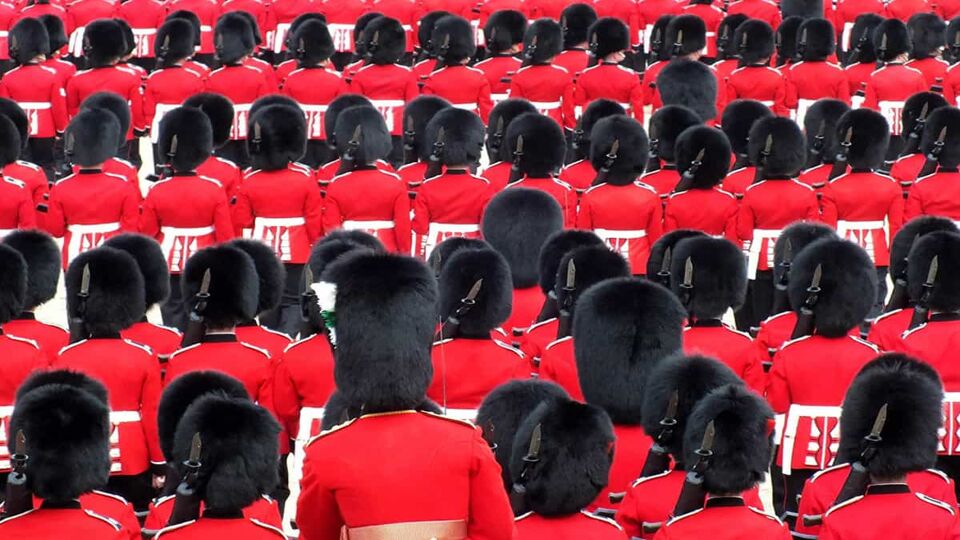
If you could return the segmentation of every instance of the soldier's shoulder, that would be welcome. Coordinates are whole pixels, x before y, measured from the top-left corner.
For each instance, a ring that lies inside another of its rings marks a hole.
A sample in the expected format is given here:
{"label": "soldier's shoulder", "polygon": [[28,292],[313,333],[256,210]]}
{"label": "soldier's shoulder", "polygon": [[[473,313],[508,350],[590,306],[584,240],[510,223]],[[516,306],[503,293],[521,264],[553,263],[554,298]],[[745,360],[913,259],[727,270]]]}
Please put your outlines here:
{"label": "soldier's shoulder", "polygon": [[478,429],[476,425],[470,421],[443,415],[427,411],[418,411],[418,414],[422,416],[433,420],[447,422],[458,428],[467,429],[474,431]]}
{"label": "soldier's shoulder", "polygon": [[828,509],[824,516],[824,517],[828,517],[837,513],[847,510],[855,505],[864,499],[863,495],[857,496],[835,505]]}
{"label": "soldier's shoulder", "polygon": [[310,447],[320,440],[326,440],[348,428],[356,424],[358,419],[352,419],[325,430],[322,431],[308,440],[304,448]]}
{"label": "soldier's shoulder", "polygon": [[612,519],[600,516],[581,510],[580,512],[581,516],[590,520],[596,521],[606,525],[614,527],[619,531],[623,531],[623,529],[617,522]]}
{"label": "soldier's shoulder", "polygon": [[670,475],[671,471],[668,470],[658,474],[648,476],[644,476],[637,479],[631,484],[631,488],[635,488],[643,484],[652,482],[653,481],[664,478]]}
{"label": "soldier's shoulder", "polygon": [[924,494],[920,493],[914,493],[918,500],[922,501],[922,502],[947,512],[952,516],[956,516],[956,511],[952,508],[950,504],[928,496]]}
{"label": "soldier's shoulder", "polygon": [[812,476],[810,477],[809,482],[812,484],[825,477],[844,470],[851,466],[847,463],[832,466],[817,472]]}
{"label": "soldier's shoulder", "polygon": [[176,531],[187,528],[188,527],[196,522],[196,520],[191,520],[185,522],[163,528],[158,531],[154,537],[155,540],[159,540],[163,537],[168,536]]}
{"label": "soldier's shoulder", "polygon": [[286,536],[282,530],[272,525],[263,522],[259,520],[251,517],[248,521],[258,528],[266,530],[272,536],[286,540]]}
{"label": "soldier's shoulder", "polygon": [[757,516],[760,516],[768,520],[776,523],[779,527],[783,527],[784,523],[777,517],[761,509],[756,508],[748,505],[747,509]]}

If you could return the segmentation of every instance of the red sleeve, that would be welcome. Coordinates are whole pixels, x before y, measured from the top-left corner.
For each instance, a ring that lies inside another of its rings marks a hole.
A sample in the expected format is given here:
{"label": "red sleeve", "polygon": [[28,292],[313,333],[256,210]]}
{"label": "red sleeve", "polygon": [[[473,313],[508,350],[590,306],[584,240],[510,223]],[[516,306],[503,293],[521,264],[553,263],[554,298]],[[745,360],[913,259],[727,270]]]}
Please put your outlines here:
{"label": "red sleeve", "polygon": [[739,246],[741,244],[737,234],[737,215],[739,206],[735,201],[731,201],[730,210],[728,214],[724,230],[724,234],[727,239]]}
{"label": "red sleeve", "polygon": [[798,94],[797,83],[791,75],[791,72],[787,69],[784,77],[786,89],[784,105],[788,109],[794,111],[798,108]]}
{"label": "red sleeve", "polygon": [[918,189],[918,185],[914,185],[908,192],[908,196],[905,203],[904,214],[903,218],[905,223],[908,222],[916,217],[924,214],[922,198],[922,188]]}
{"label": "red sleeve", "polygon": [[738,93],[734,84],[732,80],[733,76],[727,78],[725,86],[726,90],[725,95],[727,102],[727,104],[739,98]]}
{"label": "red sleeve", "polygon": [[133,189],[128,196],[124,198],[122,210],[121,223],[121,229],[125,231],[137,232],[139,229],[139,220],[140,216],[139,207],[139,200],[134,195]]}
{"label": "red sleeve", "polygon": [[737,235],[742,243],[750,242],[753,238],[754,222],[754,215],[753,210],[745,194],[744,198],[741,202],[737,215]]}
{"label": "red sleeve", "polygon": [[785,117],[789,115],[789,110],[786,104],[786,89],[787,83],[785,77],[782,76],[777,87],[774,99],[774,112],[779,116],[783,116]]}
{"label": "red sleeve", "polygon": [[[300,496],[296,502],[297,506],[297,523],[302,540],[338,540],[344,523],[339,511],[332,487],[325,485],[323,481],[326,474],[330,469],[331,463],[317,461],[315,454],[308,445],[304,462]],[[503,491],[501,478],[500,490]]]}
{"label": "red sleeve", "polygon": [[237,190],[236,197],[236,203],[233,209],[233,225],[236,236],[242,236],[244,229],[248,229],[253,227],[254,217],[252,208],[247,194],[242,186]]}
{"label": "red sleeve", "polygon": [[144,125],[148,128],[152,127],[154,118],[156,113],[156,101],[154,98],[153,86],[149,81],[143,91],[143,105]]}
{"label": "red sleeve", "polygon": [[561,110],[563,118],[563,127],[569,130],[575,130],[577,122],[575,100],[575,83],[573,78],[564,90],[562,97],[562,103]]}
{"label": "red sleeve", "polygon": [[470,507],[468,512],[469,516],[467,535],[471,540],[503,540],[515,537],[514,516],[503,485],[501,469],[487,444],[482,437],[480,430],[475,429],[473,439],[473,457],[471,469],[469,501]]}
{"label": "red sleeve", "polygon": [[635,489],[631,487],[627,492],[616,513],[615,518],[616,522],[620,525],[628,538],[641,538],[642,532],[642,519],[638,514],[637,510],[640,504],[635,495]]}
{"label": "red sleeve", "polygon": [[413,218],[411,226],[413,231],[418,234],[423,235],[427,234],[429,230],[430,214],[427,194],[422,187],[417,193],[417,197],[413,201]]}
{"label": "red sleeve", "polygon": [[48,202],[48,209],[47,214],[44,219],[46,229],[52,236],[60,238],[64,236],[66,228],[65,217],[63,213],[62,205],[59,199],[59,192],[55,185],[50,194],[50,198]]}
{"label": "red sleeve", "polygon": [[141,394],[141,419],[148,445],[151,464],[166,464],[166,460],[160,448],[157,421],[157,411],[162,388],[160,369],[156,355],[151,354],[146,367]]}
{"label": "red sleeve", "polygon": [[676,218],[672,210],[676,207],[677,203],[672,198],[668,197],[664,208],[663,231],[665,233],[679,228]]}
{"label": "red sleeve", "polygon": [[755,346],[755,342],[751,342],[751,346],[749,350],[745,352],[746,357],[742,378],[748,386],[762,396],[766,390],[766,374],[763,369],[763,361],[768,355],[764,351],[762,354],[760,348]]}
{"label": "red sleeve", "polygon": [[67,80],[66,89],[66,101],[68,114],[71,118],[77,114],[79,109],[80,103],[79,91],[77,87],[75,75]]}
{"label": "red sleeve", "polygon": [[342,226],[344,219],[336,197],[334,194],[333,185],[331,185],[327,192],[324,202],[325,205],[323,213],[323,231],[328,232],[338,229]]}
{"label": "red sleeve", "polygon": [[143,204],[139,222],[139,232],[154,239],[159,239],[160,229],[160,225],[154,202],[156,197],[151,195],[153,193],[149,193],[145,199]]}
{"label": "red sleeve", "polygon": [[888,211],[887,216],[889,224],[889,237],[892,243],[892,240],[905,222],[904,219],[904,212],[905,202],[899,187],[897,184],[896,196],[892,197],[891,204]]}
{"label": "red sleeve", "polygon": [[304,215],[306,219],[307,230],[311,244],[322,237],[324,228],[323,217],[323,199],[321,196],[319,186],[313,179],[309,179],[304,180],[306,186],[306,195],[304,203]]}
{"label": "red sleeve", "polygon": [[233,238],[235,235],[230,213],[230,206],[225,195],[222,191],[218,195],[214,212],[213,221],[215,232],[215,237],[217,242],[226,242]]}
{"label": "red sleeve", "polygon": [[394,202],[394,230],[398,252],[402,254],[409,254],[411,249],[411,230],[409,196],[404,183],[398,181],[400,188]]}
{"label": "red sleeve", "polygon": [[877,98],[875,85],[872,76],[865,83],[866,87],[864,101],[861,107],[879,111],[878,104],[878,98]]}
{"label": "red sleeve", "polygon": [[145,129],[145,125],[143,105],[143,96],[139,78],[137,84],[133,85],[130,90],[128,99],[129,99],[131,114],[131,121],[133,129],[137,131],[142,131]]}
{"label": "red sleeve", "polygon": [[834,194],[829,183],[822,189],[820,202],[822,209],[822,214],[821,218],[822,222],[832,227],[836,228],[838,217],[838,212]]}
{"label": "red sleeve", "polygon": [[590,230],[593,228],[592,217],[591,198],[586,194],[580,199],[580,205],[576,223],[578,229]]}
{"label": "red sleeve", "polygon": [[662,206],[658,196],[656,195],[651,195],[654,199],[646,227],[648,241],[651,245],[658,240],[663,233],[663,223],[662,225],[663,215]]}
{"label": "red sleeve", "polygon": [[269,360],[262,370],[262,377],[257,390],[256,400],[258,404],[272,413],[274,413],[273,392],[273,365]]}
{"label": "red sleeve", "polygon": [[643,86],[641,82],[634,78],[634,83],[631,90],[630,97],[630,103],[632,111],[632,117],[643,125],[644,111],[644,105],[645,99]]}
{"label": "red sleeve", "polygon": [[288,369],[282,358],[277,364],[274,374],[273,395],[273,403],[274,411],[280,423],[291,437],[297,436],[300,410],[302,404],[294,382],[291,377]]}
{"label": "red sleeve", "polygon": [[66,100],[66,93],[63,87],[56,85],[52,85],[50,99],[55,131],[59,134],[64,132],[68,123],[68,118]]}
{"label": "red sleeve", "polygon": [[792,402],[787,377],[784,354],[782,350],[777,352],[774,356],[772,367],[768,375],[766,395],[768,401],[776,414],[785,414],[788,410]]}
{"label": "red sleeve", "polygon": [[489,82],[486,77],[482,77],[480,90],[478,98],[478,106],[479,114],[485,125],[488,121],[490,112],[493,107],[491,96],[491,88]]}
{"label": "red sleeve", "polygon": [[18,228],[23,229],[31,229],[36,228],[37,224],[36,212],[32,198],[27,190],[24,188],[22,200],[19,205],[18,214]]}

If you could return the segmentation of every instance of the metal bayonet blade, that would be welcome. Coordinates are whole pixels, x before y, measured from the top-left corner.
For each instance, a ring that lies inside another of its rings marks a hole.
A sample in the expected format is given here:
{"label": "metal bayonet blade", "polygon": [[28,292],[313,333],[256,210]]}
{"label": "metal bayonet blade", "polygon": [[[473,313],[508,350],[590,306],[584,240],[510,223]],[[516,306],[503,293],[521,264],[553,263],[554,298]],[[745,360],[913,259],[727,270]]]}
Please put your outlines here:
{"label": "metal bayonet blade", "polygon": [[928,270],[928,272],[925,284],[931,286],[935,284],[937,279],[938,271],[938,256],[934,256],[931,260]]}
{"label": "metal bayonet blade", "polygon": [[483,280],[479,278],[472,286],[468,293],[466,299],[471,301],[476,299],[482,287]]}
{"label": "metal bayonet blade", "polygon": [[705,148],[701,148],[693,162],[694,163],[699,164],[697,165],[702,164],[703,158],[704,158],[706,149]]}
{"label": "metal bayonet blade", "polygon": [[312,291],[311,286],[314,282],[312,268],[307,264],[304,269],[305,292],[309,293]]}
{"label": "metal bayonet blade", "polygon": [[793,252],[791,239],[787,238],[784,240],[783,263],[791,263],[793,258]]}
{"label": "metal bayonet blade", "polygon": [[18,430],[16,434],[15,441],[15,446],[14,450],[16,454],[21,455],[26,455],[26,441],[25,436],[22,430]]}
{"label": "metal bayonet blade", "polygon": [[522,134],[521,136],[520,134],[517,138],[515,150],[515,154],[520,155],[523,153],[523,143],[524,143]]}
{"label": "metal bayonet blade", "polygon": [[771,153],[774,140],[772,134],[769,134],[766,139],[765,143],[764,152],[765,154],[769,154]]}
{"label": "metal bayonet blade", "polygon": [[614,159],[618,156],[620,143],[619,139],[615,139],[611,146],[610,153],[607,155],[613,159]]}
{"label": "metal bayonet blade", "polygon": [[207,267],[202,278],[201,285],[199,292],[201,294],[208,294],[211,281],[211,269]]}
{"label": "metal bayonet blade", "polygon": [[886,421],[887,417],[888,404],[885,403],[879,410],[871,430],[870,436],[878,438],[882,431]]}
{"label": "metal bayonet blade", "polygon": [[691,257],[687,257],[684,264],[684,268],[683,285],[688,286],[692,285],[693,275],[694,269],[694,265]]}
{"label": "metal bayonet blade", "polygon": [[671,263],[672,255],[672,248],[668,246],[664,252],[663,258],[661,264],[660,273],[669,273],[669,268]]}
{"label": "metal bayonet blade", "polygon": [[815,270],[811,280],[811,288],[819,288],[822,276],[822,265],[818,264]]}
{"label": "metal bayonet blade", "polygon": [[200,435],[198,432],[193,435],[189,456],[189,461],[194,463],[199,462],[201,454],[202,445]]}
{"label": "metal bayonet blade", "polygon": [[700,450],[712,452],[712,448],[714,443],[715,435],[715,425],[712,419],[708,424],[705,431],[703,436]]}
{"label": "metal bayonet blade", "polygon": [[926,119],[928,113],[929,103],[925,102],[922,107],[921,111],[918,117],[918,121],[922,121]]}
{"label": "metal bayonet blade", "polygon": [[679,392],[675,389],[671,394],[665,415],[665,418],[671,419],[675,419],[677,414],[679,397]]}
{"label": "metal bayonet blade", "polygon": [[576,268],[573,258],[568,263],[566,273],[566,280],[565,284],[567,289],[574,289],[576,282]]}
{"label": "metal bayonet blade", "polygon": [[360,143],[360,139],[362,135],[362,125],[357,125],[349,142],[352,144],[358,145]]}
{"label": "metal bayonet blade", "polygon": [[538,459],[541,448],[542,438],[542,425],[538,423],[533,430],[527,455],[527,460],[534,460]]}
{"label": "metal bayonet blade", "polygon": [[89,264],[85,264],[82,271],[81,282],[79,294],[83,296],[88,295],[90,286],[90,271]]}

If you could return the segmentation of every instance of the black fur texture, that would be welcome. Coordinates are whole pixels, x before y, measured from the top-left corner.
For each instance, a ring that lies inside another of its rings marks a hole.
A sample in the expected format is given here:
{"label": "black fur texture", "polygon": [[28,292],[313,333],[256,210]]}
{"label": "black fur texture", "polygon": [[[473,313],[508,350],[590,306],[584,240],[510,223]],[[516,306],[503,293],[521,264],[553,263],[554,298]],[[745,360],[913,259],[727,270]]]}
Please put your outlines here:
{"label": "black fur texture", "polygon": [[680,15],[673,18],[667,26],[665,34],[665,45],[672,56],[682,56],[701,51],[706,47],[706,27],[704,21],[696,15]]}
{"label": "black fur texture", "polygon": [[585,109],[580,118],[579,128],[583,133],[578,143],[579,149],[585,156],[589,156],[591,140],[590,137],[594,126],[602,119],[611,116],[626,115],[625,109],[618,102],[603,98],[593,100]]}
{"label": "black fur texture", "polygon": [[443,150],[440,156],[441,163],[446,166],[458,166],[467,165],[472,167],[480,161],[483,152],[485,127],[479,116],[473,112],[451,107],[447,107],[436,113],[426,126],[425,139],[423,151],[427,156],[427,160],[433,151],[441,129],[443,130]]}
{"label": "black fur texture", "polygon": [[362,105],[348,108],[344,110],[337,116],[335,130],[335,138],[337,151],[340,156],[344,156],[350,146],[349,144],[358,126],[360,127],[360,143],[355,155],[355,164],[371,164],[388,156],[392,147],[390,134],[382,115],[374,108]]}
{"label": "black fur texture", "polygon": [[737,309],[744,303],[747,289],[746,265],[740,248],[728,240],[720,238],[704,237],[688,238],[678,243],[673,250],[671,264],[671,290],[680,297],[685,271],[685,266],[688,259],[693,265],[692,294],[687,308],[690,315],[697,319],[720,319],[729,308]]}
{"label": "black fur texture", "polygon": [[[491,163],[511,159],[512,151],[506,143],[506,134],[510,124],[516,118],[526,113],[538,114],[537,109],[528,101],[524,99],[513,98],[502,101],[493,107],[490,113],[487,126],[487,138],[486,147],[488,157]],[[498,136],[500,141],[499,153],[495,154],[490,142]]]}
{"label": "black fur texture", "polygon": [[559,21],[563,31],[564,44],[564,49],[570,49],[587,42],[587,32],[590,27],[597,19],[597,13],[590,4],[584,3],[574,3],[569,5],[561,12],[561,16]]}
{"label": "black fur texture", "polygon": [[292,43],[294,54],[301,66],[310,67],[315,66],[329,59],[335,52],[333,41],[325,22],[314,19],[305,21],[294,31]]}
{"label": "black fur texture", "polygon": [[136,233],[124,233],[107,240],[103,245],[129,253],[134,259],[144,279],[145,289],[145,304],[147,309],[166,300],[170,293],[170,286],[168,266],[163,252],[157,241],[150,237]]}
{"label": "black fur texture", "polygon": [[63,369],[54,370],[36,371],[25,380],[16,390],[15,402],[21,400],[30,392],[38,388],[50,385],[59,385],[77,388],[86,392],[105,405],[108,405],[108,391],[102,383],[80,372]]}
{"label": "black fur texture", "polygon": [[484,28],[485,41],[487,52],[493,54],[501,54],[509,50],[514,46],[523,42],[523,37],[527,27],[527,20],[523,13],[515,10],[498,10],[490,15]]}
{"label": "black fur texture", "polygon": [[782,265],[784,261],[788,243],[792,252],[791,265],[794,258],[808,245],[818,240],[825,239],[838,239],[836,232],[832,227],[823,224],[811,222],[797,222],[784,229],[774,245],[774,283],[780,283],[784,269]]}
{"label": "black fur texture", "polygon": [[272,248],[259,241],[244,239],[236,239],[226,245],[242,250],[253,260],[258,278],[259,290],[257,313],[260,314],[271,310],[279,306],[282,299],[286,276],[286,270]]}
{"label": "black fur texture", "polygon": [[154,53],[160,66],[167,67],[192,56],[195,51],[195,42],[197,37],[193,25],[185,19],[172,19],[165,22],[156,32],[154,47]]}
{"label": "black fur texture", "polygon": [[126,47],[122,28],[114,19],[97,19],[86,25],[83,38],[83,54],[88,63],[89,67],[102,67],[116,62],[124,53]]}
{"label": "black fur texture", "polygon": [[398,62],[405,52],[406,46],[406,33],[400,21],[384,16],[373,19],[364,29],[362,39],[365,43],[365,48],[368,62],[375,65],[388,65]]}
{"label": "black fur texture", "polygon": [[757,64],[773,55],[775,46],[774,29],[767,23],[757,19],[751,19],[738,26],[734,38],[740,57],[745,65]]}
{"label": "black fur texture", "polygon": [[174,449],[176,429],[189,406],[200,397],[207,395],[215,395],[249,401],[250,398],[242,382],[226,374],[216,371],[193,371],[182,375],[169,382],[162,393],[157,410],[157,421],[160,446],[164,456],[170,462],[175,462]]}
{"label": "black fur texture", "polygon": [[252,116],[260,110],[272,105],[281,105],[296,110],[298,113],[303,114],[303,110],[298,102],[292,98],[282,94],[274,93],[262,96],[253,102],[250,109],[250,116]]}
{"label": "black fur texture", "polygon": [[726,176],[730,165],[731,147],[726,135],[717,128],[702,126],[693,126],[683,131],[674,144],[678,171],[682,174],[686,173],[702,151],[704,152],[700,160],[700,164],[693,176],[692,182],[688,187],[696,189],[707,189],[719,185]]}
{"label": "black fur texture", "polygon": [[838,122],[835,135],[840,140],[844,140],[849,129],[851,134],[851,143],[847,157],[849,166],[855,169],[873,169],[882,165],[890,138],[890,128],[884,116],[878,112],[864,108],[849,111],[842,116]]}
{"label": "black fur texture", "polygon": [[536,64],[547,64],[562,51],[563,39],[563,30],[559,23],[551,19],[543,18],[531,23],[524,34],[523,44],[525,63]]}
{"label": "black fur texture", "polygon": [[506,129],[504,144],[512,162],[515,158],[518,138],[522,136],[523,140],[523,154],[519,160],[520,170],[529,177],[542,178],[550,176],[560,169],[564,163],[565,149],[565,141],[563,131],[556,121],[549,117],[538,113],[527,113],[515,118]]}
{"label": "black fur texture", "polygon": [[728,15],[721,21],[717,31],[717,37],[718,59],[722,60],[735,58],[737,54],[737,47],[733,40],[736,28],[749,18],[743,14],[734,14]]}
{"label": "black fur texture", "polygon": [[8,43],[9,56],[20,65],[24,65],[39,55],[49,55],[49,38],[46,26],[37,19],[28,17],[20,20],[9,30]]}
{"label": "black fur texture", "polygon": [[127,132],[130,126],[131,120],[131,111],[126,99],[115,93],[105,91],[103,92],[98,92],[86,98],[81,104],[80,110],[97,109],[106,110],[115,116],[118,121],[120,128],[120,134],[117,140],[116,144],[118,148],[125,142]]}
{"label": "black fur texture", "polygon": [[650,121],[651,137],[659,141],[658,149],[659,157],[664,161],[672,164],[675,160],[675,143],[680,134],[688,128],[702,123],[701,117],[694,111],[686,107],[675,105],[669,105],[661,108],[654,113]]}
{"label": "black fur texture", "polygon": [[561,261],[568,253],[580,247],[594,246],[604,247],[605,243],[591,230],[562,230],[550,236],[542,246],[539,257],[539,283],[542,291],[545,295],[554,290],[555,282],[555,277]]}
{"label": "black fur texture", "polygon": [[823,14],[823,0],[785,0],[780,6],[783,17],[798,16],[805,18],[821,17]]}
{"label": "black fur texture", "polygon": [[473,57],[476,52],[476,46],[473,29],[467,19],[454,15],[448,15],[437,20],[433,28],[430,39],[430,44],[435,55],[447,66],[458,64],[465,60]]}
{"label": "black fur texture", "polygon": [[430,254],[427,260],[427,265],[433,270],[435,277],[439,278],[444,268],[454,254],[462,250],[472,250],[490,248],[491,246],[481,239],[472,238],[458,237],[454,236],[446,239],[438,244]]}
{"label": "black fur texture", "polygon": [[675,58],[659,74],[656,80],[656,85],[659,91],[664,105],[677,105],[686,107],[695,112],[702,121],[712,120],[717,115],[716,102],[717,90],[717,77],[705,63],[684,58]]}
{"label": "black fur texture", "polygon": [[668,249],[671,251],[670,258],[667,264],[668,271],[673,258],[672,253],[676,246],[679,242],[688,238],[703,237],[708,236],[701,231],[689,229],[677,229],[661,236],[651,247],[648,259],[646,275],[648,279],[656,279],[657,273],[660,272],[664,264],[664,258]]}
{"label": "black fur texture", "polygon": [[27,262],[18,250],[5,244],[0,244],[0,324],[7,323],[22,312],[27,294],[28,278],[28,267]]}
{"label": "black fur texture", "polygon": [[[850,38],[851,52],[848,61],[855,61],[861,63],[875,63],[877,60],[877,54],[872,37],[875,30],[879,24],[885,20],[882,16],[874,13],[865,13],[860,15],[856,18],[850,34]],[[852,58],[854,51],[859,46],[859,53],[856,58]]]}
{"label": "black fur texture", "polygon": [[68,126],[65,135],[65,151],[68,159],[73,163],[82,167],[92,167],[100,165],[116,154],[118,141],[123,135],[116,117],[113,113],[103,109],[92,109],[82,111],[74,117]]}
{"label": "black fur texture", "polygon": [[924,295],[924,286],[933,257],[938,257],[938,274],[929,295],[928,307],[933,311],[953,311],[960,310],[960,262],[960,233],[943,231],[935,231],[924,235],[915,242],[908,255],[907,273],[908,291],[910,298],[919,299]]}
{"label": "black fur texture", "polygon": [[[160,121],[158,143],[160,154],[176,172],[191,172],[206,161],[212,153],[214,146],[214,136],[210,118],[203,110],[193,107],[180,107],[166,113]],[[171,155],[173,137],[177,137],[177,144],[176,151]]]}
{"label": "black fur texture", "polygon": [[799,61],[799,56],[797,51],[799,30],[805,19],[797,16],[792,16],[784,19],[777,29],[776,34],[777,63],[782,65],[789,61]]}
{"label": "black fur texture", "polygon": [[537,285],[539,281],[538,268],[540,250],[551,235],[563,229],[563,220],[562,211],[555,199],[545,192],[523,188],[511,188],[496,195],[487,206],[482,217],[482,230],[483,238],[506,259],[510,266],[514,289],[528,288]]}
{"label": "black fur texture", "polygon": [[593,56],[600,60],[613,53],[627,50],[630,45],[629,27],[622,21],[613,17],[603,17],[596,20],[590,27],[587,33],[588,47]]}
{"label": "black fur texture", "polygon": [[27,288],[23,303],[23,310],[32,310],[55,297],[60,276],[61,262],[61,252],[54,239],[46,233],[38,230],[17,230],[3,238],[2,244],[16,249],[23,257],[27,265]]}
{"label": "black fur texture", "polygon": [[561,260],[555,273],[555,293],[558,298],[564,298],[563,290],[566,285],[567,271],[571,262],[575,268],[575,290],[567,295],[574,304],[581,296],[594,285],[610,279],[627,277],[631,276],[629,265],[622,255],[613,251],[605,246],[581,246],[567,252]]}
{"label": "black fur texture", "polygon": [[57,52],[68,44],[68,38],[66,35],[63,20],[56,16],[51,14],[40,15],[39,19],[46,27],[49,39],[49,48],[51,52]]}
{"label": "black fur texture", "polygon": [[917,122],[919,120],[925,105],[927,110],[924,120],[934,111],[940,108],[950,106],[942,94],[933,92],[919,92],[908,98],[905,102],[901,115],[902,133],[908,135],[913,132]]}
{"label": "black fur texture", "polygon": [[427,160],[432,149],[427,142],[426,129],[428,124],[435,115],[444,110],[451,107],[450,103],[444,99],[433,95],[422,95],[408,102],[404,107],[403,120],[404,131],[413,131],[413,137],[412,141],[415,155],[421,160]]}
{"label": "black fur texture", "polygon": [[439,310],[442,320],[446,320],[455,313],[470,290],[479,279],[483,281],[474,305],[467,314],[460,318],[460,335],[467,338],[488,339],[491,331],[498,327],[509,318],[512,307],[512,283],[509,265],[499,253],[490,248],[460,250],[451,256],[439,275]]}
{"label": "black fur texture", "polygon": [[233,104],[223,95],[215,93],[200,93],[190,97],[184,103],[184,107],[194,107],[199,109],[208,117],[212,130],[214,148],[219,148],[230,140],[230,132],[234,115]]}
{"label": "black fur texture", "polygon": [[952,220],[936,216],[919,216],[903,225],[894,237],[890,246],[890,262],[889,271],[892,278],[905,280],[907,276],[908,258],[911,249],[917,240],[928,233],[940,231],[960,233],[960,230]]}
{"label": "black fur texture", "polygon": [[[609,169],[605,182],[614,185],[628,185],[637,179],[643,172],[648,156],[649,141],[641,123],[625,115],[614,115],[599,120],[594,126],[591,132],[590,161],[595,170],[600,171],[607,163],[615,142],[619,141],[616,156]],[[668,106],[659,111],[677,108]]]}
{"label": "black fur texture", "polygon": [[326,139],[328,144],[335,147],[336,143],[335,131],[337,120],[340,114],[347,109],[356,106],[365,106],[373,108],[372,103],[364,96],[357,94],[342,94],[333,100],[329,105],[324,117],[324,127]]}
{"label": "black fur texture", "polygon": [[[250,117],[247,144],[254,168],[262,170],[278,170],[286,168],[288,164],[299,160],[305,152],[307,136],[305,117],[302,113],[286,105],[277,104],[264,107]],[[261,138],[257,139],[257,125],[259,127]]]}
{"label": "black fur texture", "polygon": [[883,21],[873,30],[872,35],[873,46],[876,51],[878,60],[887,62],[910,50],[910,41],[907,26],[900,19],[891,18]]}
{"label": "black fur texture", "polygon": [[820,99],[810,106],[804,118],[804,130],[808,148],[812,148],[818,136],[822,136],[823,141],[821,155],[824,163],[833,163],[841,150],[840,141],[837,136],[837,126],[840,118],[850,110],[850,106],[842,101],[833,99]]}
{"label": "black fur texture", "polygon": [[16,126],[8,117],[0,115],[0,167],[8,165],[16,161],[19,157],[22,146],[19,132]]}
{"label": "black fur texture", "polygon": [[259,299],[259,280],[253,260],[244,252],[236,248],[224,246],[215,246],[200,250],[189,259],[181,277],[182,298],[191,310],[205,273],[209,268],[211,276],[209,292],[210,296],[203,314],[207,327],[216,329],[227,328],[252,319],[256,316]]}
{"label": "black fur texture", "polygon": [[7,98],[0,98],[0,116],[6,116],[14,125],[20,138],[20,150],[25,149],[28,142],[30,126],[29,121],[25,112],[15,101]]}
{"label": "black fur texture", "polygon": [[80,301],[77,295],[80,289],[84,266],[89,266],[90,281],[84,321],[89,335],[94,337],[114,335],[134,323],[140,320],[146,311],[144,278],[140,271],[135,258],[127,252],[109,247],[101,247],[80,254],[72,261],[65,274],[65,284],[67,299],[67,314],[71,319],[78,316],[78,308]]}
{"label": "black fur texture", "polygon": [[758,165],[761,153],[765,148],[768,137],[772,137],[772,146],[769,156],[764,160],[763,171],[765,178],[783,178],[796,176],[805,164],[806,156],[805,138],[797,124],[788,118],[778,117],[767,117],[754,123],[749,133],[748,148],[750,162]]}
{"label": "black fur texture", "polygon": [[921,140],[921,151],[928,155],[935,146],[941,131],[945,130],[944,145],[938,157],[940,166],[946,168],[955,168],[960,166],[960,109],[953,107],[943,107],[932,112],[928,117]]}
{"label": "black fur texture", "polygon": [[182,19],[188,21],[193,26],[195,38],[194,45],[198,48],[201,44],[201,22],[198,16],[191,11],[185,10],[176,10],[169,13],[165,18],[165,22],[175,19]]}
{"label": "black fur texture", "polygon": [[223,15],[217,20],[214,30],[214,42],[216,58],[224,65],[238,65],[243,58],[251,54],[256,44],[256,37],[253,29],[248,20],[237,12],[230,12]]}
{"label": "black fur texture", "polygon": [[835,31],[832,23],[822,18],[812,18],[806,20],[800,25],[797,36],[797,48],[802,61],[825,61],[835,50],[836,46]]}
{"label": "black fur texture", "polygon": [[749,135],[751,128],[757,121],[775,116],[769,108],[758,101],[746,99],[739,99],[731,102],[724,109],[721,120],[721,128],[727,136],[733,150],[738,155],[747,155]]}

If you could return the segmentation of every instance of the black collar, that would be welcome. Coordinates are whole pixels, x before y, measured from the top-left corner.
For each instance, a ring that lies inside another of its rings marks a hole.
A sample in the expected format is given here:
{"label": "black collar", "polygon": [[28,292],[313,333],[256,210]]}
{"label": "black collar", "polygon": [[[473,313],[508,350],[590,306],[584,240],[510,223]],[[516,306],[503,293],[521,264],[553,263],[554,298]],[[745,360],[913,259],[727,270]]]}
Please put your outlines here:
{"label": "black collar", "polygon": [[58,501],[54,501],[44,500],[41,504],[40,509],[81,509],[81,505],[78,500]]}
{"label": "black collar", "polygon": [[469,174],[469,170],[459,169],[453,169],[451,170],[447,170],[446,169],[445,174],[452,175],[465,175]]}
{"label": "black collar", "polygon": [[720,507],[739,507],[746,506],[742,497],[734,496],[721,496],[717,497],[712,497],[708,498],[705,504],[705,508]]}
{"label": "black collar", "polygon": [[722,327],[723,325],[722,320],[718,319],[698,319],[691,323],[689,327],[704,327],[708,328],[713,327]]}
{"label": "black collar", "polygon": [[236,325],[236,327],[251,327],[258,326],[257,322],[256,321],[251,319],[251,320],[241,322]]}
{"label": "black collar", "polygon": [[36,320],[36,318],[35,313],[31,312],[24,311],[19,314],[15,317],[14,316],[14,320]]}
{"label": "black collar", "polygon": [[874,170],[870,168],[851,168],[851,173],[870,173],[874,172]]}
{"label": "black collar", "polygon": [[937,171],[935,172],[942,173],[954,173],[958,172],[958,167],[938,167]]}
{"label": "black collar", "polygon": [[242,510],[221,510],[205,509],[202,515],[203,518],[214,519],[243,519],[243,515]]}
{"label": "black collar", "polygon": [[100,174],[103,172],[102,169],[79,169],[77,173],[77,174],[84,175],[89,175]]}
{"label": "black collar", "polygon": [[868,486],[866,493],[868,495],[876,495],[895,494],[910,493],[910,489],[908,485],[904,483],[884,483],[882,484],[873,484]]}
{"label": "black collar", "polygon": [[90,335],[88,339],[95,340],[118,340],[122,338],[120,332],[104,332],[103,334],[95,335]]}
{"label": "black collar", "polygon": [[225,343],[238,342],[237,336],[233,333],[215,333],[213,334],[207,334],[202,337],[201,342],[204,343]]}

